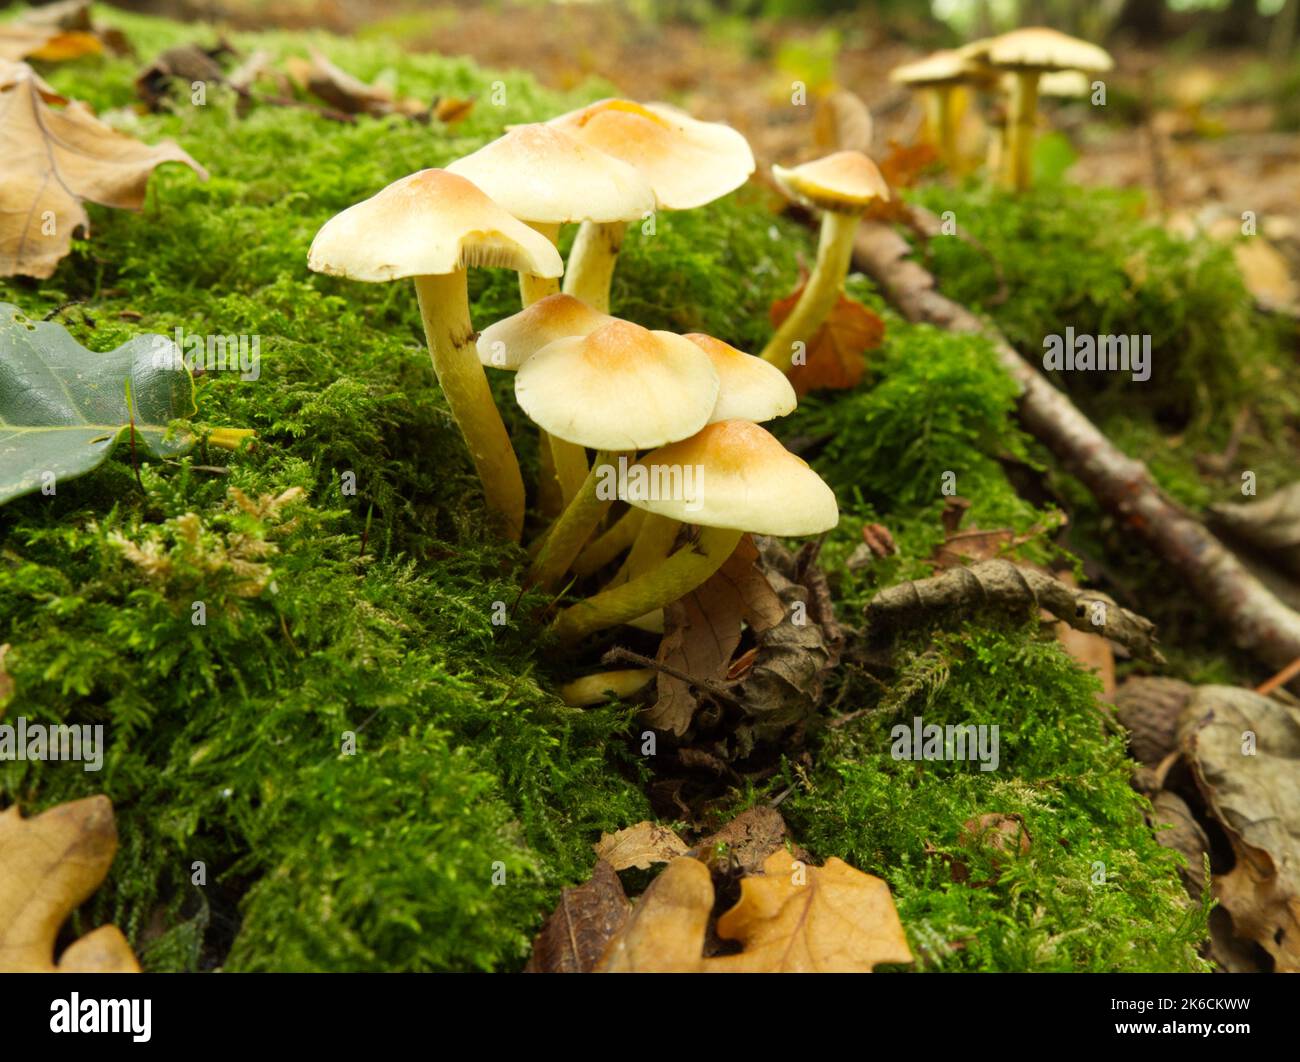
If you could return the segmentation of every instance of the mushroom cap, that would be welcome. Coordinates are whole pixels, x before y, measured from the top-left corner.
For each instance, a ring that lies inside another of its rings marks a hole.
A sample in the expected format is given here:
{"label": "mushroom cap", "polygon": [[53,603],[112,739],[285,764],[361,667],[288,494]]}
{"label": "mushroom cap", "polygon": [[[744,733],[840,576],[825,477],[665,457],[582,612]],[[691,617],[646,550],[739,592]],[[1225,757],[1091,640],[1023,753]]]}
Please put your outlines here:
{"label": "mushroom cap", "polygon": [[553,119],[547,123],[596,149],[636,167],[650,183],[661,208],[671,210],[689,209],[704,205],[742,186],[756,166],[746,138],[726,124],[701,122],[668,105],[656,102],[645,105],[622,99],[606,99]]}
{"label": "mushroom cap", "polygon": [[873,200],[886,200],[890,198],[888,186],[878,168],[865,154],[855,151],[843,151],[788,169],[774,164],[772,168],[773,176],[781,190],[787,197],[821,209],[844,213],[862,212]]}
{"label": "mushroom cap", "polygon": [[720,380],[718,398],[709,423],[737,419],[759,423],[786,415],[794,410],[797,404],[796,393],[785,373],[770,363],[705,334],[694,333],[683,336],[703,350],[711,360]]}
{"label": "mushroom cap", "polygon": [[967,53],[1001,69],[1037,71],[1062,70],[1079,70],[1087,72],[1102,72],[1112,68],[1113,62],[1109,54],[1100,47],[1049,28],[1031,27],[1016,30],[981,42],[967,49]]}
{"label": "mushroom cap", "polygon": [[314,237],[307,261],[311,270],[361,281],[380,282],[421,275],[442,275],[473,266],[501,267],[546,277],[560,277],[564,261],[549,240],[505,211],[466,178],[438,169],[426,169],[397,180],[368,199],[351,206],[326,222]]}
{"label": "mushroom cap", "polygon": [[522,221],[541,224],[559,224],[589,220],[602,223],[635,220],[656,209],[656,200],[650,184],[634,167],[566,134],[558,128],[539,123],[519,126],[475,152],[448,165],[447,171],[469,179],[504,209]]}
{"label": "mushroom cap", "polygon": [[663,483],[668,477],[655,470],[695,468],[694,475],[677,474],[676,482],[693,487],[690,497],[647,499],[632,496],[637,492],[627,488],[623,500],[638,508],[687,523],[783,536],[816,534],[831,529],[838,523],[838,506],[833,492],[803,460],[786,450],[776,438],[758,425],[741,419],[712,423],[688,439],[653,450],[627,469],[626,483],[629,488],[636,480],[633,468],[644,466],[645,483]]}
{"label": "mushroom cap", "polygon": [[569,337],[582,337],[617,319],[594,309],[586,303],[568,294],[557,293],[541,299],[517,313],[494,323],[482,332],[477,342],[479,361],[487,367],[515,371],[529,358],[543,347],[558,339]]}
{"label": "mushroom cap", "polygon": [[708,356],[690,341],[673,333],[651,330],[616,319],[584,336],[559,338],[541,349],[523,364],[516,375],[516,397],[523,411],[546,432],[563,440],[596,449],[622,452],[648,448],[688,437],[706,425],[718,398],[719,379]]}
{"label": "mushroom cap", "polygon": [[894,68],[890,73],[890,80],[897,83],[920,87],[957,83],[968,80],[976,71],[975,66],[961,50],[939,50],[921,59]]}

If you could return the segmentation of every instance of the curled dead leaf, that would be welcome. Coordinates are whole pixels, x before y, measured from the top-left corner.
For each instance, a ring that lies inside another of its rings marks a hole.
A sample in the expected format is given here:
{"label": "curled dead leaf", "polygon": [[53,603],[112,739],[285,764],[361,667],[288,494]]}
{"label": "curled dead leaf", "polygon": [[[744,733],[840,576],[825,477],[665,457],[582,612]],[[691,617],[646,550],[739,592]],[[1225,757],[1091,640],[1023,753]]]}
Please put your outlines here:
{"label": "curled dead leaf", "polygon": [[139,966],[120,930],[112,926],[101,927],[66,949],[56,965],[53,954],[59,929],[74,910],[94,893],[108,872],[117,849],[117,835],[111,802],[102,795],[56,806],[30,819],[22,819],[16,804],[0,813],[0,972],[139,972]]}

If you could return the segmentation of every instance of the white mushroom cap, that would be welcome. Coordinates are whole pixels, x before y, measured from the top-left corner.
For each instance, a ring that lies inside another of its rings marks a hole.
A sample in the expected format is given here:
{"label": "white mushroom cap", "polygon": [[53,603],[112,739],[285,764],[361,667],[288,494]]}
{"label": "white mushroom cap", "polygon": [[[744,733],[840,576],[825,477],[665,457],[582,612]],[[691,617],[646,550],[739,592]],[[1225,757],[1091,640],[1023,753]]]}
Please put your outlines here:
{"label": "white mushroom cap", "polygon": [[438,169],[426,169],[398,180],[366,200],[349,207],[325,223],[311,244],[307,263],[312,270],[357,280],[378,282],[422,275],[444,275],[472,266],[500,267],[545,277],[559,277],[563,271],[563,262],[552,242],[506,212],[467,179]]}
{"label": "white mushroom cap", "polygon": [[889,75],[892,82],[919,87],[957,83],[967,80],[976,71],[972,63],[963,52],[955,50],[940,50],[918,60],[894,68]]}
{"label": "white mushroom cap", "polygon": [[583,337],[560,338],[544,347],[525,362],[516,375],[516,398],[527,415],[547,433],[574,444],[609,451],[634,451],[689,437],[706,424],[718,398],[719,380],[710,360],[696,345],[676,334],[650,330],[616,319]]}
{"label": "white mushroom cap", "polygon": [[1112,68],[1113,62],[1109,54],[1099,47],[1049,28],[1034,27],[1019,29],[981,42],[967,50],[969,54],[979,58],[1000,69],[1049,71],[1054,70],[1078,70],[1086,72],[1102,72]]}
{"label": "white mushroom cap", "polygon": [[797,404],[796,394],[786,374],[772,364],[708,335],[695,333],[684,337],[699,346],[710,358],[719,377],[720,388],[716,405],[710,418],[710,423],[736,419],[759,423],[786,415],[794,410]]}
{"label": "white mushroom cap", "polygon": [[607,99],[558,117],[548,123],[591,146],[637,168],[650,183],[662,209],[675,210],[689,209],[704,205],[742,186],[756,167],[752,153],[743,135],[725,124],[701,122],[668,105],[657,103],[643,105],[620,99]]}
{"label": "white mushroom cap", "polygon": [[558,339],[575,336],[584,337],[603,325],[613,322],[616,318],[598,311],[573,296],[558,293],[543,298],[515,314],[494,323],[482,332],[477,342],[479,360],[485,366],[512,371],[518,370],[523,363],[541,348]]}
{"label": "white mushroom cap", "polygon": [[[803,460],[787,451],[766,429],[747,421],[734,420],[711,424],[690,438],[656,449],[628,468],[624,501],[635,507],[683,522],[780,536],[816,534],[833,528],[838,522],[838,506],[833,492]],[[674,492],[682,497],[644,499],[631,487],[635,482],[662,483],[665,477],[658,469],[694,469],[694,475],[681,474],[678,481],[692,489]]]}
{"label": "white mushroom cap", "polygon": [[790,169],[775,164],[772,168],[773,176],[781,190],[790,198],[821,209],[844,213],[861,212],[874,200],[886,200],[890,198],[888,186],[878,168],[866,155],[856,151],[842,151]]}
{"label": "white mushroom cap", "polygon": [[477,151],[449,165],[446,171],[465,177],[516,218],[530,223],[559,224],[589,220],[600,223],[635,220],[656,209],[655,195],[648,181],[633,167],[544,123],[518,126]]}

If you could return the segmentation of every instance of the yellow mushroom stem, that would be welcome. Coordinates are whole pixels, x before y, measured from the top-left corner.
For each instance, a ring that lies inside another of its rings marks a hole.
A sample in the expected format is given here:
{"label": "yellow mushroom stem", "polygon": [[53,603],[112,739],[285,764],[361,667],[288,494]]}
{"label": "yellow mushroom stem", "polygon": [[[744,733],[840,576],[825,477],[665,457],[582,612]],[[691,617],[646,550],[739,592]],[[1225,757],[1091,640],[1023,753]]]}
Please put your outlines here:
{"label": "yellow mushroom stem", "polygon": [[649,669],[628,669],[603,672],[581,677],[561,687],[559,693],[565,704],[578,707],[584,707],[603,703],[610,697],[624,699],[635,694],[656,677],[656,671]]}
{"label": "yellow mushroom stem", "polygon": [[571,645],[591,633],[635,619],[677,600],[706,581],[726,560],[735,549],[743,534],[740,530],[704,527],[696,541],[686,544],[656,568],[617,587],[603,591],[562,611],[550,628],[562,644]]}
{"label": "yellow mushroom stem", "polygon": [[609,313],[610,287],[615,266],[627,227],[627,222],[614,222],[600,223],[584,221],[580,226],[570,253],[563,284],[563,292],[581,300],[600,312]]}
{"label": "yellow mushroom stem", "polygon": [[609,584],[612,587],[628,581],[651,570],[664,561],[672,551],[681,523],[675,519],[648,512],[625,561]]}
{"label": "yellow mushroom stem", "polygon": [[[560,292],[560,278],[547,278],[528,273],[519,273],[519,280],[522,306],[526,308],[545,297]],[[558,245],[560,224],[529,223],[530,227],[545,237],[554,245]]]}
{"label": "yellow mushroom stem", "polygon": [[414,278],[421,315],[434,368],[451,413],[462,434],[485,491],[488,507],[497,515],[505,538],[518,542],[522,532],[524,513],[524,488],[518,462],[494,400],[475,345],[475,334],[470,317],[466,271],[461,269],[445,275],[423,275]]}
{"label": "yellow mushroom stem", "polygon": [[543,433],[548,442],[554,474],[558,482],[563,507],[570,504],[582,486],[588,475],[589,470],[585,448],[554,436],[547,436]]}
{"label": "yellow mushroom stem", "polygon": [[956,105],[958,85],[954,83],[931,85],[926,92],[926,113],[929,138],[937,149],[941,160],[948,169],[955,170],[958,164],[957,149],[957,133],[959,109]]}
{"label": "yellow mushroom stem", "polygon": [[823,213],[816,263],[794,308],[781,324],[762,352],[762,358],[788,373],[795,355],[801,348],[805,355],[809,344],[839,299],[850,261],[860,214],[829,211]]}
{"label": "yellow mushroom stem", "polygon": [[644,509],[629,508],[611,527],[588,545],[570,567],[576,576],[589,576],[612,561],[622,552],[632,546],[647,514]]}
{"label": "yellow mushroom stem", "polygon": [[[552,516],[558,514],[571,499],[586,473],[585,458],[583,453],[582,471],[574,485],[566,492],[561,481],[557,479],[557,469],[552,454],[554,443],[543,429],[539,429],[539,467],[538,504],[543,513]],[[546,278],[522,272],[518,275],[522,305],[525,309],[544,298],[560,292],[560,278]],[[557,223],[529,223],[530,227],[548,239],[553,245],[557,245],[561,226]]]}
{"label": "yellow mushroom stem", "polygon": [[527,582],[551,590],[555,589],[597,527],[612,503],[613,498],[601,498],[599,488],[605,477],[603,469],[617,463],[618,453],[610,451],[600,451],[581,487],[574,498],[547,532],[544,543],[531,564],[527,574]]}
{"label": "yellow mushroom stem", "polygon": [[1015,191],[1023,191],[1029,188],[1032,182],[1032,165],[1037,109],[1039,72],[1035,70],[1016,71],[1011,103],[1012,107],[1009,123],[1009,149],[1005,173],[1007,182]]}

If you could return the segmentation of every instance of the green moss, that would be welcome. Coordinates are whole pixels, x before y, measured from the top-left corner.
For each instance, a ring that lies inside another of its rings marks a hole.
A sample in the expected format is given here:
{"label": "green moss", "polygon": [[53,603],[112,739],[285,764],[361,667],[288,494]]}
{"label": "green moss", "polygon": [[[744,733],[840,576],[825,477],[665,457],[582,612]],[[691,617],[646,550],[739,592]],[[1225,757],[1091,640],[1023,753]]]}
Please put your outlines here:
{"label": "green moss", "polygon": [[[920,970],[1114,971],[1192,971],[1206,968],[1194,950],[1205,934],[1206,912],[1190,903],[1173,871],[1179,857],[1158,845],[1142,818],[1145,801],[1128,786],[1129,765],[1121,738],[1107,731],[1094,700],[1095,680],[1082,674],[1059,646],[1016,631],[943,635],[903,660],[895,693],[826,738],[806,792],[802,788],[781,807],[797,836],[819,857],[836,854],[859,868],[887,876]],[[916,715],[927,724],[999,726],[1000,760],[996,771],[980,771],[978,762],[893,759],[891,727],[911,726]],[[985,815],[1020,816],[1031,840],[1028,853],[1013,857],[963,836],[964,824]],[[953,881],[956,863],[969,874],[964,882]]]}
{"label": "green moss", "polygon": [[928,241],[927,254],[947,296],[986,311],[1011,342],[1037,364],[1042,364],[1044,337],[1073,328],[1077,335],[1150,335],[1152,351],[1151,379],[1137,384],[1125,373],[1060,373],[1053,380],[1076,397],[1111,412],[1155,416],[1166,424],[1226,430],[1240,402],[1263,391],[1268,366],[1279,363],[1277,336],[1259,323],[1229,247],[1207,239],[1189,242],[1144,218],[1141,198],[1130,192],[1083,188],[1057,183],[1018,197],[983,185],[952,189],[930,186],[915,193],[918,200],[936,212],[952,211],[957,221],[979,244],[943,235]]}
{"label": "green moss", "polygon": [[[141,463],[142,495],[124,449],[94,474],[0,509],[0,620],[19,694],[8,714],[106,725],[110,753],[99,776],[68,765],[0,764],[0,793],[35,810],[90,792],[107,792],[117,807],[122,850],[87,916],[123,925],[150,969],[514,969],[561,887],[586,878],[597,836],[649,816],[645,774],[626,709],[567,710],[552,691],[576,666],[538,646],[536,618],[547,602],[519,590],[520,550],[490,544],[474,474],[432,376],[410,285],[357,285],[306,272],[306,247],[325,218],[404,174],[470,152],[512,124],[550,116],[602,91],[548,94],[526,79],[439,56],[402,54],[386,41],[274,34],[234,36],[236,46],[302,54],[310,43],[363,79],[393,67],[403,95],[477,97],[471,116],[453,129],[385,118],[333,124],[301,110],[260,106],[241,119],[226,93],[151,116],[132,113],[134,61],[94,57],[44,70],[55,85],[149,142],[172,136],[213,173],[207,184],[177,166],[158,170],[141,214],[91,207],[94,228],[47,282],[0,281],[0,296],[38,317],[52,312],[93,350],[145,332],[260,336],[259,379],[211,371],[198,381],[201,421],[257,429],[257,443],[232,455],[202,448],[183,461]],[[990,946],[929,964],[989,967],[1190,964],[1175,932],[1177,878],[1135,820],[1113,741],[1069,742],[1090,709],[1090,686],[1060,654],[1018,636],[967,654],[945,642],[947,679],[921,683],[905,671],[896,700],[915,687],[936,699],[926,712],[989,711],[1020,742],[994,783],[937,771],[915,793],[916,825],[885,813],[898,764],[839,743],[868,739],[849,729],[826,744],[814,791],[789,805],[801,840],[889,877],[920,947],[927,925],[950,941],[984,933]],[[889,315],[889,335],[862,390],[812,401],[778,428],[835,486],[846,516],[823,549],[849,622],[874,588],[922,574],[941,533],[942,472],[974,503],[968,523],[1026,531],[1052,516],[1018,497],[1003,467],[1042,460],[1011,421],[1012,393],[982,342],[911,326]],[[612,292],[614,309],[652,327],[705,331],[752,350],[767,337],[767,306],[796,285],[798,262],[812,260],[813,235],[773,214],[764,195],[750,190],[630,234]],[[1047,915],[1007,886],[968,893],[943,887],[917,838],[950,846],[967,808],[992,803],[1102,853],[1136,889],[1086,905],[1075,876],[1085,857],[1037,844],[1032,887]],[[215,33],[106,10],[99,16],[124,27],[142,55]],[[519,306],[514,275],[486,269],[470,276],[475,321],[480,327]],[[854,574],[843,567],[865,520],[886,520],[900,544],[900,557]],[[526,466],[536,459],[506,373],[493,382]],[[879,695],[851,666],[836,680],[850,701]],[[850,290],[883,312],[879,299],[855,278]],[[1101,767],[1092,782],[1077,766],[1093,752]],[[490,102],[496,80],[507,86],[503,107]],[[193,602],[204,602],[206,625],[193,625]],[[498,601],[510,622],[491,622]]]}

